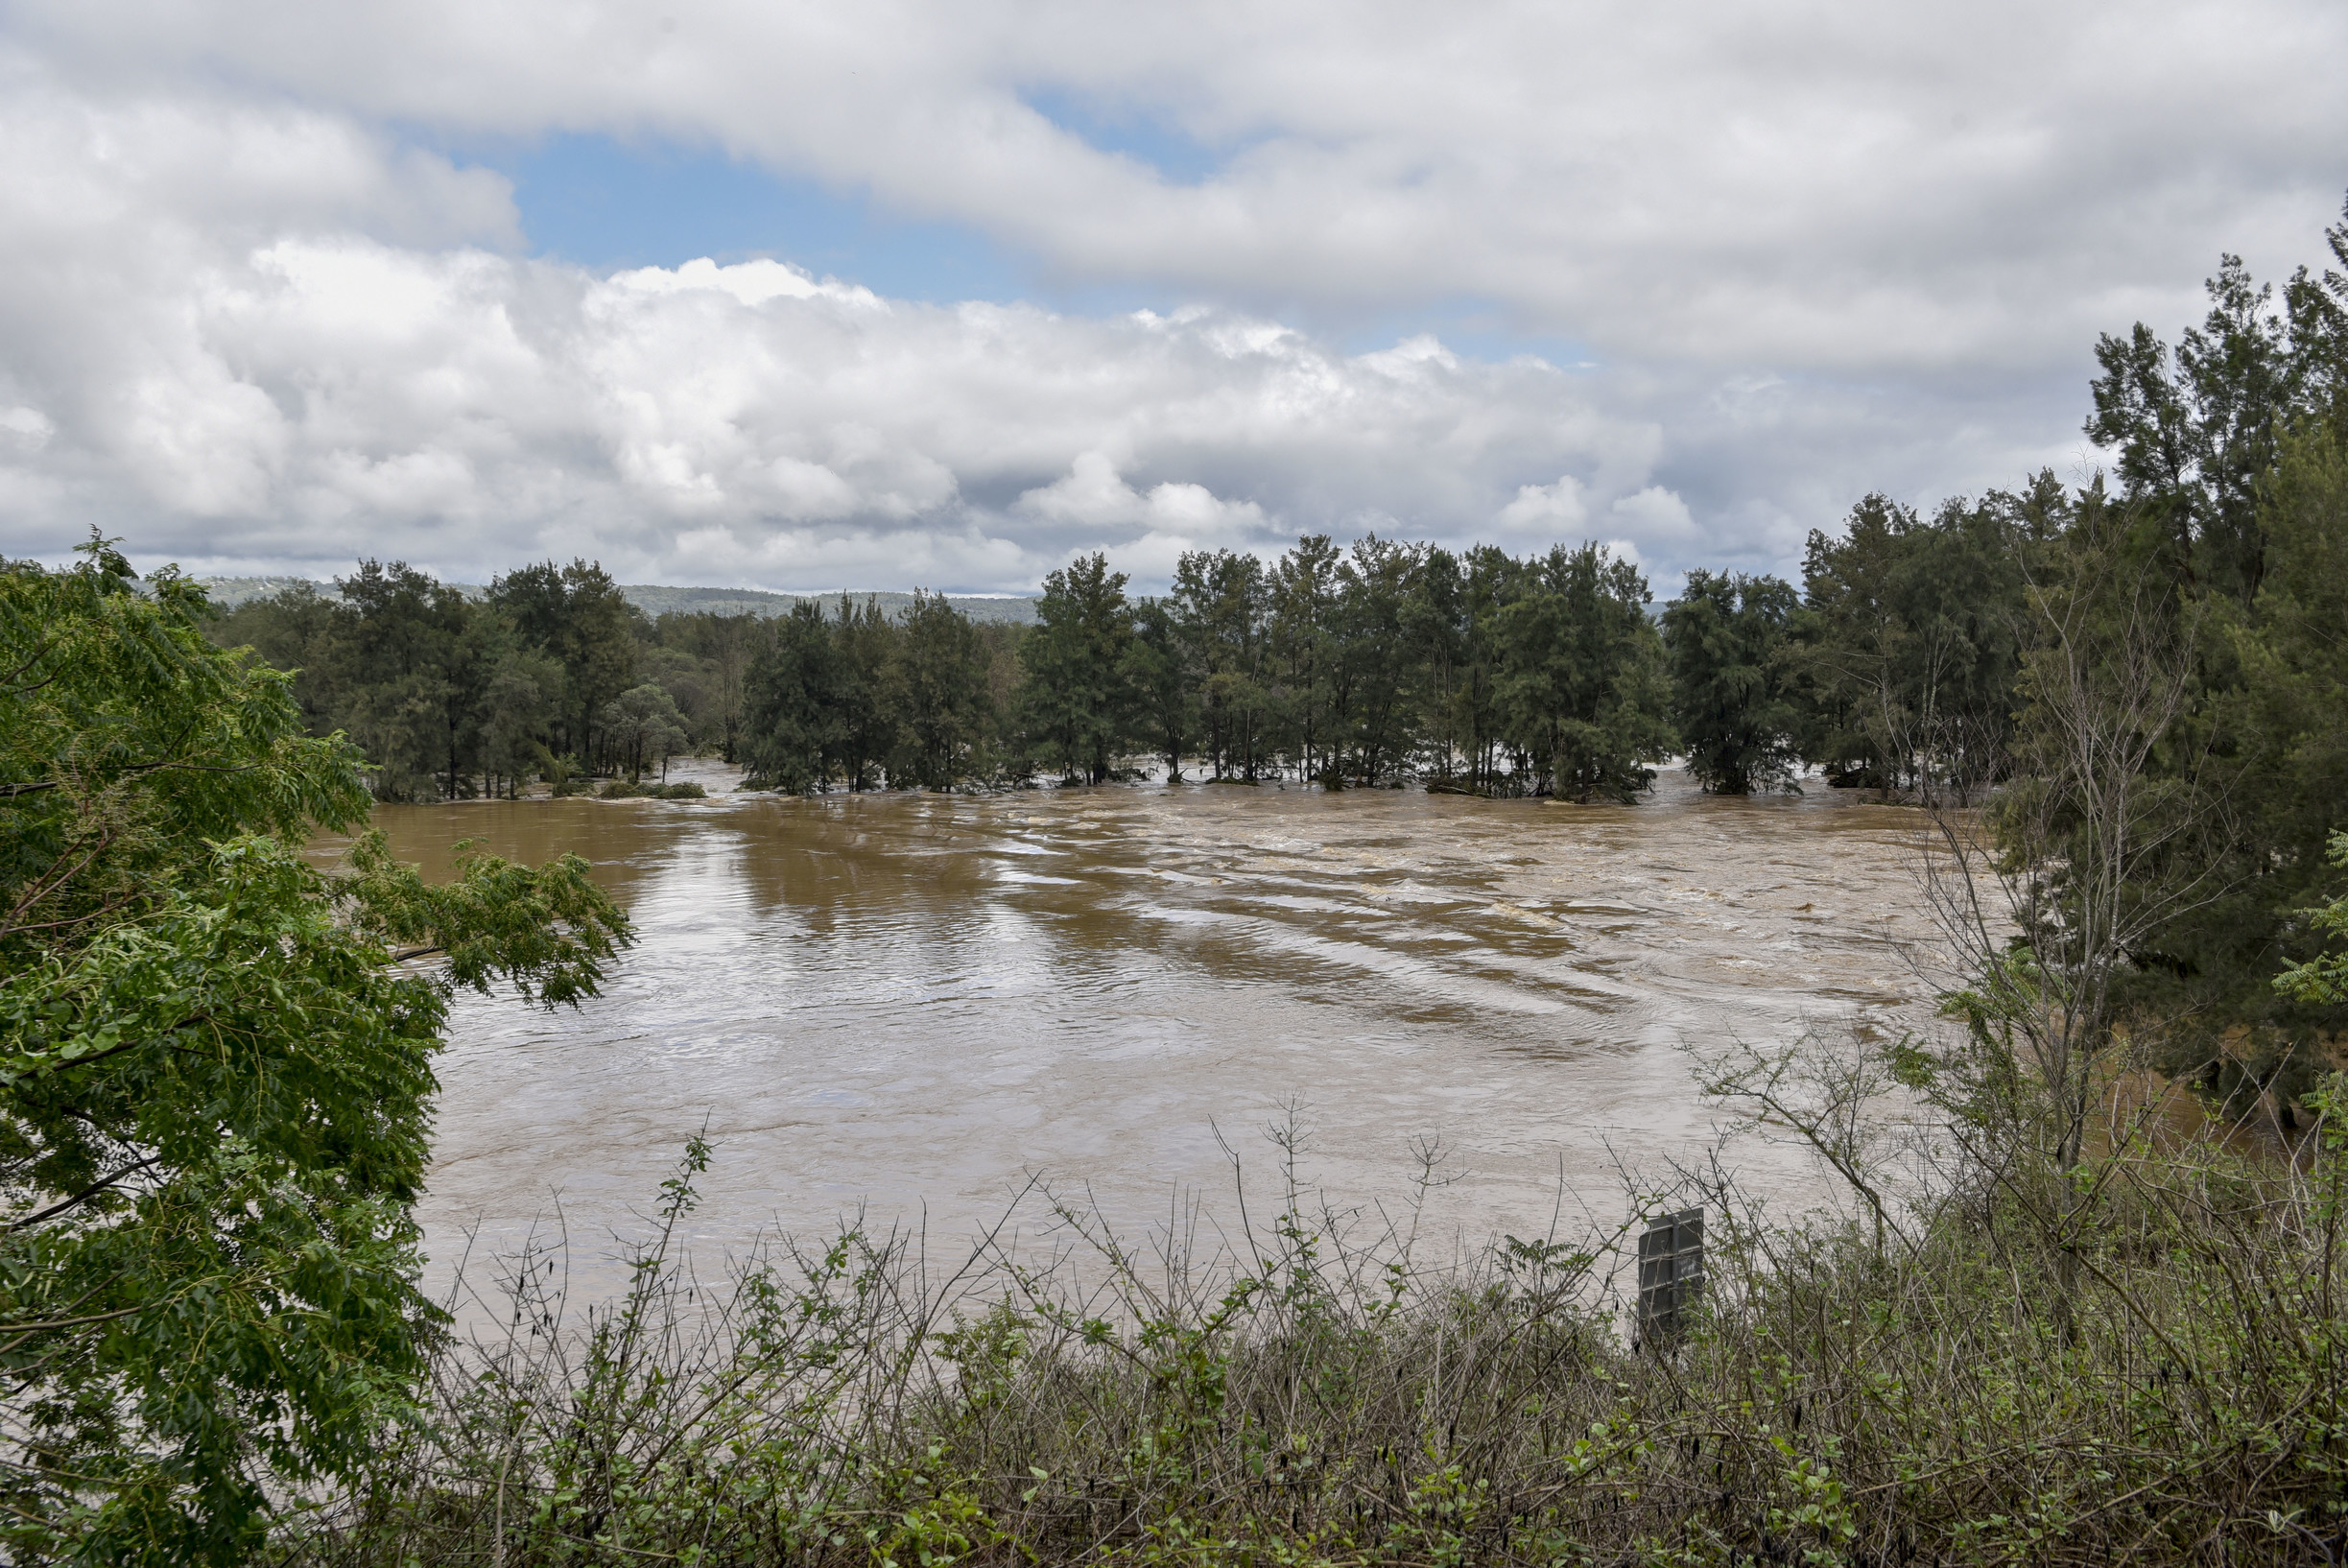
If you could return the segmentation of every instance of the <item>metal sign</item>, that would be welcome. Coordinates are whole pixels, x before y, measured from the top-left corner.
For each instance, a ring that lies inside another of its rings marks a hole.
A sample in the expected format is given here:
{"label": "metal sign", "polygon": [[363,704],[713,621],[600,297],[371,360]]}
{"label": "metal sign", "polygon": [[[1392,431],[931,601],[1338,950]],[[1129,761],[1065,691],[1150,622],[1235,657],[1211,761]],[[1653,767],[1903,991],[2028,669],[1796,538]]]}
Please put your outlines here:
{"label": "metal sign", "polygon": [[1703,1253],[1704,1209],[1696,1208],[1666,1215],[1651,1221],[1640,1239],[1638,1272],[1638,1325],[1640,1341],[1651,1343],[1672,1337],[1682,1325],[1683,1315],[1691,1315],[1702,1293],[1705,1280]]}

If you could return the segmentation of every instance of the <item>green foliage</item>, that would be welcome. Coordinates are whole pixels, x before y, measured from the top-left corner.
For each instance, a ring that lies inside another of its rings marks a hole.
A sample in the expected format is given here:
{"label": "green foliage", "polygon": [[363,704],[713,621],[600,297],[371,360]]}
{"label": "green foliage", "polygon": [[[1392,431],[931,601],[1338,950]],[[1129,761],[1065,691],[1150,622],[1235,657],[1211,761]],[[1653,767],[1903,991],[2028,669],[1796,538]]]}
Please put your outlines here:
{"label": "green foliage", "polygon": [[1425,672],[1406,621],[1413,599],[1413,585],[1426,565],[1427,547],[1400,544],[1371,535],[1357,541],[1339,567],[1339,654],[1334,703],[1344,768],[1355,782],[1370,787],[1410,772],[1418,754],[1421,718],[1425,708]]}
{"label": "green foliage", "polygon": [[640,778],[648,763],[657,762],[665,773],[668,760],[688,743],[684,718],[667,690],[648,681],[627,691],[605,706],[600,718],[604,732],[616,752],[627,760],[631,782]]}
{"label": "green foliage", "polygon": [[[368,806],[355,752],[343,739],[307,737],[287,677],[207,644],[202,593],[167,571],[138,594],[119,555],[95,543],[72,571],[0,571],[0,1355],[12,1384],[0,1474],[0,1536],[14,1560],[241,1562],[259,1542],[270,1509],[310,1484],[353,1474],[407,1403],[436,1316],[415,1289],[416,1235],[409,1211],[425,1165],[432,1068],[449,987],[509,982],[550,1006],[589,994],[628,930],[575,858],[537,870],[471,855],[454,886],[430,888],[362,835],[346,875],[327,874],[298,851],[311,827],[358,827]],[[430,973],[400,966],[427,956],[443,961]]]}
{"label": "green foliage", "polygon": [[1928,801],[1946,795],[1968,803],[2004,776],[2023,644],[2032,619],[2025,590],[2029,553],[2068,524],[2073,506],[2048,473],[2019,494],[1994,492],[1977,505],[1952,500],[1929,522],[1887,497],[1870,494],[1855,507],[1839,539],[1814,531],[1807,549],[1802,609],[1790,622],[1786,668],[1798,711],[1797,748],[1834,782],[1913,790]]}
{"label": "green foliage", "polygon": [[[2272,286],[2253,285],[2240,257],[2228,254],[2206,286],[2212,308],[2202,327],[2186,329],[2172,361],[2168,346],[2140,321],[2125,339],[2100,335],[2096,353],[2103,373],[2092,383],[2095,410],[2084,430],[2098,444],[2118,449],[2117,470],[2125,499],[2143,505],[2173,548],[2177,568],[2211,590],[2248,605],[2257,597],[2265,567],[2265,535],[2258,514],[2258,486],[2274,463],[2277,439],[2299,394],[2308,345],[2292,343],[2292,322],[2272,311]],[[2332,234],[2336,251],[2348,231],[2345,226]]]}
{"label": "green foliage", "polygon": [[1123,654],[1123,675],[1134,701],[1133,739],[1150,747],[1165,761],[1169,782],[1182,782],[1182,762],[1197,747],[1202,720],[1200,701],[1201,674],[1196,638],[1167,600],[1149,599],[1133,606],[1131,638]]}
{"label": "green foliage", "polygon": [[[2329,942],[2343,944],[2338,951],[2326,952],[2288,967],[2273,982],[2277,990],[2303,1003],[2333,1007],[2348,1006],[2348,893],[2320,908],[2307,912],[2312,929]],[[2331,839],[2330,859],[2333,866],[2348,871],[2348,833],[2335,833]]]}
{"label": "green foliage", "polygon": [[[2062,558],[2107,560],[2130,576],[2166,584],[2166,615],[2191,637],[2191,690],[2147,754],[2141,795],[2171,803],[2147,822],[2163,846],[2132,876],[2130,895],[2172,905],[2131,945],[2117,1002],[2149,1063],[2196,1080],[2235,1116],[2265,1103],[2287,1133],[2348,1022],[2348,1010],[2317,989],[2274,986],[2276,970],[2311,956],[2306,909],[2329,891],[2324,849],[2348,784],[2348,661],[2338,633],[2348,606],[2348,276],[2298,273],[2285,289],[2282,311],[2230,255],[2210,284],[2212,314],[2170,357],[2146,329],[2103,342],[2093,433],[2118,446],[2124,504],[2097,521],[2094,497],[2062,534]],[[2333,255],[2348,263],[2348,221],[2327,232]],[[2033,696],[2021,713],[2027,730],[2043,727],[2044,702]],[[2052,581],[2068,568],[2052,558],[2042,572]]]}
{"label": "green foliage", "polygon": [[1270,674],[1266,662],[1267,584],[1262,562],[1252,556],[1223,551],[1186,553],[1177,563],[1169,613],[1188,643],[1198,679],[1205,752],[1216,778],[1232,777],[1254,783],[1269,762]]}
{"label": "green foliage", "polygon": [[889,758],[891,774],[916,787],[942,790],[990,772],[986,748],[992,727],[987,648],[971,621],[942,597],[917,591],[890,648],[882,675],[883,704],[893,721],[897,746]]}
{"label": "green foliage", "polygon": [[1798,721],[1789,691],[1782,646],[1797,604],[1792,589],[1778,579],[1692,571],[1680,598],[1668,606],[1661,621],[1672,685],[1672,708],[1690,772],[1713,792],[1737,795],[1791,785],[1794,764],[1793,736]]}
{"label": "green foliage", "polygon": [[845,771],[844,744],[849,730],[846,651],[840,646],[817,604],[802,600],[790,614],[773,622],[771,636],[750,664],[746,677],[744,760],[749,785],[801,794],[812,792],[837,770]]}
{"label": "green foliage", "polygon": [[2260,513],[2267,566],[2256,602],[2245,610],[2227,596],[2207,602],[2199,693],[2165,765],[2172,777],[2194,766],[2226,781],[2226,826],[2186,863],[2213,886],[2209,899],[2164,926],[2134,989],[2145,1011],[2175,1018],[2163,1065],[2180,1073],[2200,1070],[2219,1099],[2245,1099],[2271,1090],[2289,1104],[2321,1075],[2324,1039],[2348,1026],[2348,1013],[2309,994],[2276,992],[2268,983],[2279,965],[2306,955],[2302,910],[2328,891],[2324,851],[2348,777],[2348,656],[2337,629],[2348,622],[2348,445],[2322,425],[2286,438]]}
{"label": "green foliage", "polygon": [[1523,589],[1495,617],[1499,673],[1496,684],[1505,735],[1529,758],[1534,774],[1563,798],[1628,800],[1652,781],[1650,764],[1667,754],[1671,740],[1660,639],[1647,614],[1648,585],[1631,561],[1613,558],[1603,546],[1587,545],[1572,552],[1558,545],[1530,572]]}
{"label": "green foliage", "polygon": [[[1134,616],[1125,595],[1126,574],[1108,572],[1104,557],[1097,552],[1047,576],[1037,608],[1040,624],[1021,643],[1024,676],[1018,695],[1028,740],[1064,779],[1093,784],[1106,782],[1136,733],[1144,712],[1133,667]],[[1172,666],[1170,642],[1161,640],[1154,651]]]}
{"label": "green foliage", "polygon": [[491,582],[486,603],[510,623],[516,637],[526,646],[544,651],[563,671],[563,700],[556,743],[558,748],[584,755],[590,748],[598,715],[631,683],[637,667],[639,616],[629,606],[612,579],[598,564],[579,559],[558,568],[552,560],[524,568]]}

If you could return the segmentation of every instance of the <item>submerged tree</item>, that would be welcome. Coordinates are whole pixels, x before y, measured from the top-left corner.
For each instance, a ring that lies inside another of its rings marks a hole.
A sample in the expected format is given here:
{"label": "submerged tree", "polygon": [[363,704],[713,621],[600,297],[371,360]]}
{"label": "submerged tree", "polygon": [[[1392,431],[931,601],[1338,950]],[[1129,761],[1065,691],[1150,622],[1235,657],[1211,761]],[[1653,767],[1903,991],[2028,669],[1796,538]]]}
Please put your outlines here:
{"label": "submerged tree", "polygon": [[1563,799],[1628,801],[1652,783],[1651,766],[1668,754],[1670,736],[1659,638],[1646,612],[1650,591],[1635,565],[1594,543],[1574,551],[1557,546],[1534,568],[1522,594],[1499,611],[1495,623],[1499,668],[1498,698],[1507,735],[1525,751],[1546,787]]}
{"label": "submerged tree", "polygon": [[1690,572],[1682,596],[1667,607],[1661,622],[1672,685],[1672,714],[1691,773],[1712,793],[1739,795],[1790,785],[1797,757],[1792,735],[1798,721],[1788,692],[1783,652],[1786,632],[1798,602],[1791,586],[1779,579],[1698,571]]}
{"label": "submerged tree", "polygon": [[1126,676],[1134,701],[1136,739],[1165,760],[1170,783],[1182,782],[1182,760],[1194,752],[1199,722],[1198,673],[1195,659],[1196,643],[1176,617],[1175,609],[1164,599],[1144,599],[1133,609],[1131,641],[1125,652]]}
{"label": "submerged tree", "polygon": [[945,790],[986,772],[985,750],[992,731],[987,677],[990,662],[986,648],[968,619],[941,596],[916,591],[892,642],[882,677],[883,702],[893,723],[895,748],[890,760],[890,777],[926,789]]}
{"label": "submerged tree", "polygon": [[1269,714],[1265,641],[1268,592],[1262,563],[1254,557],[1227,551],[1185,553],[1177,563],[1171,604],[1174,617],[1190,643],[1199,687],[1203,745],[1216,776],[1255,781],[1265,759]]}
{"label": "submerged tree", "polygon": [[1030,743],[1065,778],[1094,784],[1105,782],[1133,734],[1140,712],[1127,657],[1133,637],[1132,612],[1125,595],[1126,574],[1108,572],[1104,557],[1097,552],[1047,576],[1037,608],[1039,624],[1025,639],[1021,652],[1026,676],[1017,695]]}
{"label": "submerged tree", "polygon": [[753,660],[745,678],[743,760],[750,785],[800,794],[817,791],[835,770],[847,768],[848,701],[845,655],[817,602],[803,601],[775,622],[771,639]]}
{"label": "submerged tree", "polygon": [[612,748],[627,763],[631,782],[639,781],[648,765],[656,763],[665,774],[669,759],[685,747],[688,739],[684,717],[665,688],[648,681],[627,691],[605,706],[599,720]]}
{"label": "submerged tree", "polygon": [[492,581],[487,602],[510,616],[522,642],[548,653],[563,670],[566,705],[555,749],[587,757],[594,742],[594,725],[605,705],[631,685],[638,665],[637,616],[608,574],[597,563],[577,559],[562,567],[550,560]]}

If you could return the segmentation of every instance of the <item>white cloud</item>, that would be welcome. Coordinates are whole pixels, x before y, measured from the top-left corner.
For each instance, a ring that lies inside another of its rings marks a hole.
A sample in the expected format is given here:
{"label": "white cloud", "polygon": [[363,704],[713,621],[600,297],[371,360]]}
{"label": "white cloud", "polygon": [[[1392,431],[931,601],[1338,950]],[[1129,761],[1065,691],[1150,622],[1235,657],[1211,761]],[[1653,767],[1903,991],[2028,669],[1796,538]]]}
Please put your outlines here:
{"label": "white cloud", "polygon": [[1148,586],[1168,581],[1182,554],[1203,549],[1267,549],[1278,536],[1261,506],[1252,501],[1226,501],[1199,484],[1169,481],[1153,486],[1146,494],[1127,483],[1104,453],[1090,451],[1079,454],[1068,472],[1049,484],[1024,492],[1010,506],[1012,515],[1055,526],[1074,539],[1074,549],[1104,548],[1114,565]]}
{"label": "white cloud", "polygon": [[[1187,548],[1267,548],[1295,531],[1403,516],[1438,535],[1493,509],[1526,465],[1643,470],[1656,444],[1650,425],[1596,411],[1583,385],[1538,363],[1477,367],[1425,343],[1352,357],[1297,331],[1224,310],[1083,319],[1020,306],[894,303],[769,262],[638,270],[608,278],[474,249],[413,249],[348,235],[280,239],[243,252],[178,237],[195,263],[176,292],[114,268],[113,288],[36,301],[57,334],[109,342],[98,373],[52,370],[50,437],[7,458],[51,498],[2,524],[13,551],[59,554],[95,516],[142,551],[219,568],[288,559],[332,570],[358,555],[402,556],[457,577],[481,578],[542,553],[599,555],[629,577],[715,575],[788,587],[935,582],[958,588],[1026,588],[1075,549],[1107,548],[1148,586]],[[123,220],[105,237],[132,251],[157,229],[153,217]],[[120,290],[144,285],[143,316],[107,320]]]}
{"label": "white cloud", "polygon": [[55,432],[54,424],[38,410],[18,406],[0,409],[0,439],[4,439],[21,450],[36,451],[46,444]]}
{"label": "white cloud", "polygon": [[1267,522],[1262,509],[1252,502],[1226,503],[1201,485],[1168,481],[1152,487],[1146,495],[1125,481],[1109,459],[1098,450],[1079,453],[1065,475],[1021,494],[1010,506],[1013,513],[1078,530],[1119,532],[1141,526],[1155,532],[1172,531],[1193,538],[1231,538],[1263,533]]}
{"label": "white cloud", "polygon": [[1549,485],[1525,485],[1498,515],[1495,523],[1506,534],[1540,533],[1559,536],[1579,535],[1589,513],[1582,481],[1569,474]]}
{"label": "white cloud", "polygon": [[1609,508],[1609,519],[1629,531],[1633,538],[1648,540],[1650,550],[1656,541],[1681,543],[1696,535],[1696,529],[1689,508],[1679,495],[1660,486],[1652,486],[1615,500]]}

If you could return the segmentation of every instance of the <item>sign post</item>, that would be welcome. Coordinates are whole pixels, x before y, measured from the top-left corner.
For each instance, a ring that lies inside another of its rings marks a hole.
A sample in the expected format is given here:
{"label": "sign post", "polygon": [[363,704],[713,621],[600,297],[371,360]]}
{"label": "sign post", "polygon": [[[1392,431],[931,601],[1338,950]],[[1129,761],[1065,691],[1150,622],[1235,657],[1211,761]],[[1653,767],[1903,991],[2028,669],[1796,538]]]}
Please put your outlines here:
{"label": "sign post", "polygon": [[1637,1333],[1643,1344],[1659,1345],[1674,1337],[1700,1298],[1705,1281],[1703,1251],[1704,1209],[1695,1208],[1665,1215],[1650,1222],[1639,1241]]}

